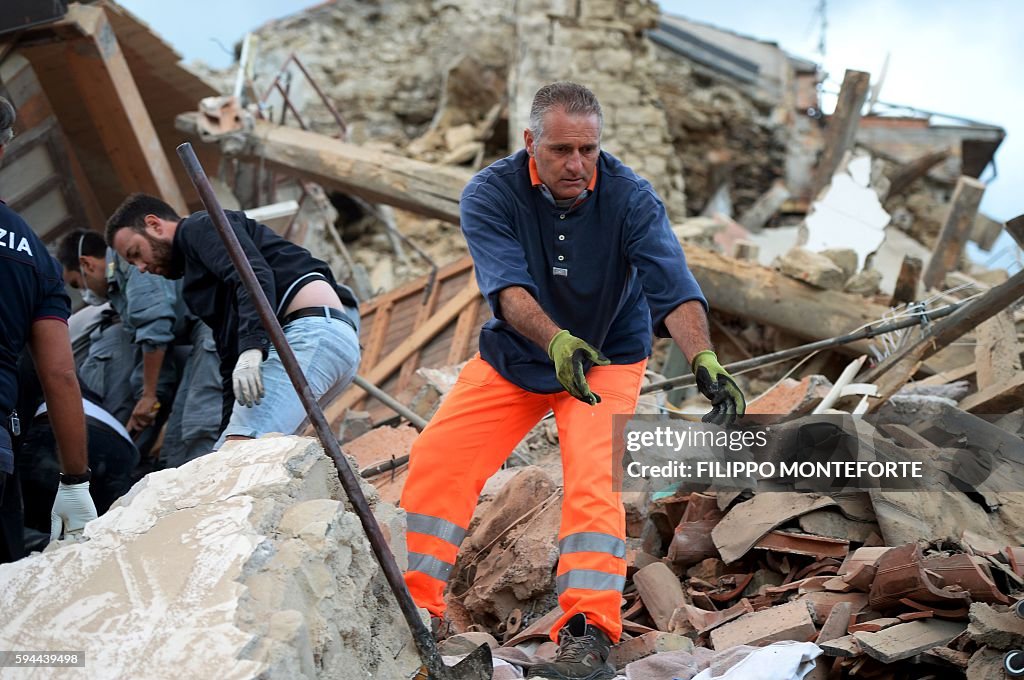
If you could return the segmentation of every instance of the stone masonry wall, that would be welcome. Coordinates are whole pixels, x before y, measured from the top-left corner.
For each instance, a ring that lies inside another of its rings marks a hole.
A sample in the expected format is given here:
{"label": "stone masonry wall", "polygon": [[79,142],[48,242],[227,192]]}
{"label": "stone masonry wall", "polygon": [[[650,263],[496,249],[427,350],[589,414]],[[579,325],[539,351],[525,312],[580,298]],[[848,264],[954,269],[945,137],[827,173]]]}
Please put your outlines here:
{"label": "stone masonry wall", "polygon": [[542,85],[558,80],[571,80],[588,86],[600,100],[604,115],[603,148],[614,154],[650,181],[664,202],[671,218],[678,221],[685,216],[685,199],[681,162],[675,152],[652,73],[654,65],[651,45],[642,32],[657,21],[659,10],[657,4],[649,0],[517,0],[515,4],[515,49],[509,75],[510,124],[509,135],[512,149],[521,147],[533,95]]}
{"label": "stone masonry wall", "polygon": [[[257,30],[255,73],[260,92],[267,88],[289,55],[294,51],[350,125],[350,139],[355,142],[383,141],[404,145],[424,132],[434,116],[441,96],[444,72],[463,54],[472,55],[483,71],[494,70],[503,81],[509,64],[512,26],[508,3],[471,0],[334,0],[269,23]],[[337,130],[333,119],[314,92],[301,78],[294,79],[289,94],[304,116],[308,116],[316,130],[332,134]],[[279,103],[274,120],[281,114]]]}
{"label": "stone masonry wall", "polygon": [[690,214],[699,214],[704,208],[716,187],[711,186],[711,155],[727,154],[731,177],[730,186],[735,216],[740,214],[785,173],[786,145],[786,128],[771,121],[772,106],[759,103],[743,92],[723,81],[714,81],[695,72],[692,62],[662,46],[654,46],[655,66],[653,71],[658,95],[667,113],[669,133],[682,164],[686,190],[687,208]]}

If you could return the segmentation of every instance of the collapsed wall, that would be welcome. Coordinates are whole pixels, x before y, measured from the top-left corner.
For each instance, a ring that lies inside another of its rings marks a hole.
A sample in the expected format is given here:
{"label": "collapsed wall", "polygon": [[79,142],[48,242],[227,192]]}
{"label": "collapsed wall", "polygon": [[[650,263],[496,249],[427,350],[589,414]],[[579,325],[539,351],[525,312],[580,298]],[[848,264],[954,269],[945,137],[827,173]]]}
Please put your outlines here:
{"label": "collapsed wall", "polygon": [[[432,0],[409,2],[394,0],[335,0],[266,24],[255,32],[257,39],[254,67],[261,94],[292,53],[297,55],[349,124],[349,139],[355,142],[382,141],[403,145],[422,134],[431,123],[442,97],[444,72],[463,54],[472,55],[483,72],[494,72],[504,82],[512,39],[512,22],[505,3],[476,2],[472,0]],[[332,134],[338,130],[333,118],[307,83],[295,78],[288,93],[301,112],[310,119],[313,129]]]}
{"label": "collapsed wall", "polygon": [[[253,678],[407,678],[418,666],[407,628],[381,575],[357,517],[345,509],[335,467],[313,440],[295,437],[270,437],[233,445],[178,468],[151,473],[102,517],[87,526],[85,542],[62,544],[17,562],[0,566],[0,649],[84,650],[89,678],[217,678],[221,680]],[[404,555],[404,515],[386,503],[376,503],[374,509],[399,555]],[[60,677],[67,669],[25,668],[24,678]]]}
{"label": "collapsed wall", "polygon": [[715,182],[728,176],[735,216],[747,208],[771,187],[773,181],[785,174],[787,129],[773,120],[773,104],[755,99],[722,81],[715,81],[695,70],[691,61],[661,45],[655,45],[654,76],[658,94],[666,114],[671,142],[682,163],[688,214],[700,214],[716,189]]}
{"label": "collapsed wall", "polygon": [[547,2],[539,0],[518,0],[515,5],[516,27],[514,60],[509,73],[509,136],[515,148],[521,145],[522,130],[528,126],[529,112],[534,93],[544,84],[557,80],[572,80],[587,85],[601,101],[605,121],[601,145],[650,181],[664,202],[671,218],[677,221],[685,216],[685,197],[681,163],[671,143],[666,117],[653,78],[654,62],[651,43],[644,37],[644,31],[654,25],[659,14],[657,3],[646,0],[625,3],[609,0]]}

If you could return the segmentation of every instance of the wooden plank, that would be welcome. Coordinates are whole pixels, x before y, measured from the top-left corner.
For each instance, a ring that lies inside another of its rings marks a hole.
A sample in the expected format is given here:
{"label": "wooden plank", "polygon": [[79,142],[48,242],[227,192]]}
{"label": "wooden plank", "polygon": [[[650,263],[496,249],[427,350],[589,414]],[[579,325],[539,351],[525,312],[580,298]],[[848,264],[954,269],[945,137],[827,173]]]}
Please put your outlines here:
{"label": "wooden plank", "polygon": [[449,348],[449,352],[445,364],[450,365],[457,364],[469,358],[469,347],[473,336],[479,327],[477,320],[479,313],[479,303],[475,305],[468,305],[460,314],[457,321],[453,339]]}
{"label": "wooden plank", "polygon": [[[436,310],[443,286],[442,282],[436,281],[425,303],[421,304],[418,310],[413,328],[417,330],[431,317]],[[396,391],[401,392],[408,386],[410,378],[418,367],[422,346],[413,352],[402,365]]]}
{"label": "wooden plank", "polygon": [[853,145],[870,81],[870,74],[862,71],[846,70],[835,110],[829,118],[825,132],[825,142],[824,149],[815,170],[810,187],[809,199],[814,200],[822,189],[829,184],[845,153]]}
{"label": "wooden plank", "polygon": [[[380,306],[390,303],[395,303],[414,295],[421,295],[428,279],[427,275],[416,279],[368,300],[360,306],[361,314],[365,316]],[[473,265],[471,257],[467,255],[454,262],[442,267],[439,271],[436,278],[438,282],[454,279],[464,276],[472,270]]]}
{"label": "wooden plank", "polygon": [[134,79],[104,11],[100,7],[72,4],[65,20],[80,27],[83,36],[67,42],[65,51],[68,68],[82,103],[88,112],[125,192],[141,191],[161,197],[181,214],[186,214],[187,206]]}
{"label": "wooden plank", "polygon": [[968,396],[960,402],[959,407],[963,410],[973,413],[984,414],[1005,414],[1018,408],[1024,403],[1024,374],[1018,374],[1002,382],[991,386],[974,394]]}
{"label": "wooden plank", "polygon": [[922,280],[926,288],[942,289],[946,273],[958,269],[959,260],[965,245],[970,235],[985,188],[985,184],[976,179],[966,176],[962,176],[958,179],[947,215]]}
{"label": "wooden plank", "polygon": [[[388,377],[397,370],[409,356],[439,333],[458,316],[465,307],[479,298],[480,294],[475,278],[471,277],[466,287],[444,305],[429,321],[406,338],[399,346],[380,361],[369,371],[364,374],[364,379],[394,394],[394,389],[384,383]],[[347,409],[365,395],[364,391],[353,385],[325,409],[325,416],[329,422],[336,425]]]}
{"label": "wooden plank", "polygon": [[904,164],[897,168],[890,179],[890,185],[885,200],[900,195],[917,180],[923,177],[934,167],[948,158],[951,150],[947,148],[938,151],[928,152],[917,158]]}
{"label": "wooden plank", "polygon": [[1005,226],[1006,230],[1016,242],[1020,248],[1024,249],[1024,213],[1008,221]]}
{"label": "wooden plank", "polygon": [[[248,141],[241,157],[264,162],[268,168],[316,182],[324,186],[377,203],[381,203],[457,224],[459,220],[459,198],[472,173],[464,170],[432,164],[338,140],[327,136],[257,120],[252,131],[246,135]],[[178,116],[176,124],[179,130],[198,139],[198,113],[186,113]]]}
{"label": "wooden plank", "polygon": [[918,290],[923,264],[922,259],[905,254],[890,303],[890,307],[908,303],[918,299]]}
{"label": "wooden plank", "polygon": [[[860,296],[838,291],[816,289],[770,268],[751,262],[740,261],[692,244],[685,244],[684,249],[688,266],[698,282],[711,308],[729,315],[772,326],[802,339],[817,340],[843,335],[868,323],[875,323],[889,313],[889,307],[876,304]],[[856,355],[870,352],[870,341],[862,341],[840,347],[835,350]]]}
{"label": "wooden plank", "polygon": [[366,350],[363,354],[360,369],[364,371],[371,369],[377,363],[382,351],[386,333],[389,326],[393,305],[393,301],[387,301],[373,312],[373,321],[366,345]]}
{"label": "wooden plank", "polygon": [[790,198],[791,194],[782,181],[776,180],[771,187],[754,202],[743,214],[737,222],[749,231],[754,233],[761,232],[770,219],[775,215],[786,201]]}
{"label": "wooden plank", "polygon": [[[367,345],[360,364],[360,370],[365,372],[376,364],[383,350],[387,332],[389,328],[393,303],[389,301],[384,306],[378,307],[376,311],[372,312],[373,320]],[[365,410],[366,401],[365,397],[354,404],[353,408],[360,410]]]}
{"label": "wooden plank", "polygon": [[857,378],[857,382],[875,383],[879,388],[879,396],[870,403],[873,408],[888,399],[916,373],[922,362],[1019,299],[1021,288],[1024,284],[1024,270],[1020,270],[1005,282],[990,289],[974,300],[934,324],[930,333],[889,356],[881,363]]}
{"label": "wooden plank", "polygon": [[923,385],[944,385],[953,382],[970,378],[975,372],[975,365],[972,363],[960,367],[941,372],[918,381]]}
{"label": "wooden plank", "polygon": [[1004,381],[1007,377],[1017,374],[1022,368],[1013,311],[1008,309],[996,315],[979,325],[976,333],[975,360],[978,390],[983,391]]}
{"label": "wooden plank", "polygon": [[897,423],[883,423],[879,425],[879,429],[892,438],[896,443],[905,448],[926,449],[934,449],[938,448],[935,444],[906,425]]}

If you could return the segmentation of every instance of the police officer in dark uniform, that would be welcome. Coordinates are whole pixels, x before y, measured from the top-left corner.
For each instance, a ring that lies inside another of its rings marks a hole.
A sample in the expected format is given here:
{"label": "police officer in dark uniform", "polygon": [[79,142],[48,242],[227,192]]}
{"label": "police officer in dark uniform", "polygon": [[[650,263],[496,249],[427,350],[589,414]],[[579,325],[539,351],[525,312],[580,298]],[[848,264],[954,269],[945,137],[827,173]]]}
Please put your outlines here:
{"label": "police officer in dark uniform", "polygon": [[[14,561],[24,555],[21,498],[15,472],[12,439],[20,434],[20,420],[15,410],[18,393],[17,376],[17,358],[26,344],[30,348],[50,411],[60,460],[60,483],[51,513],[51,540],[81,532],[86,523],[98,515],[89,491],[90,471],[87,464],[85,421],[80,390],[76,375],[67,324],[70,313],[70,301],[64,290],[61,268],[23,219],[0,201],[0,376],[0,562]],[[13,136],[15,112],[8,100],[0,97],[0,160]]]}

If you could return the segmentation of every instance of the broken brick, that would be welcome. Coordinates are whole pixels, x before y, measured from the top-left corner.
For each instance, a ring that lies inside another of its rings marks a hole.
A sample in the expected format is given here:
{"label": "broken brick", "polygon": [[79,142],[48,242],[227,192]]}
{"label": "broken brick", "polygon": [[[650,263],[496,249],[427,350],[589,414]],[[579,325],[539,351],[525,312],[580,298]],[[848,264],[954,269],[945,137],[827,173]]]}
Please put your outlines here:
{"label": "broken brick", "polygon": [[778,420],[788,417],[809,414],[826,396],[832,385],[826,377],[819,375],[809,375],[798,381],[788,378],[778,384],[749,404],[746,413],[750,415],[758,415],[757,423],[770,424],[777,419],[771,418],[765,419],[764,416],[776,416]]}
{"label": "broken brick", "polygon": [[848,632],[852,634],[858,632],[877,632],[884,629],[904,622],[900,619],[895,617],[883,617],[860,623],[852,624],[848,626]]}
{"label": "broken brick", "polygon": [[718,651],[741,645],[764,645],[783,640],[792,640],[803,642],[813,638],[817,632],[805,602],[798,600],[742,616],[713,630],[710,635],[713,648]]}
{"label": "broken brick", "polygon": [[770,532],[762,538],[754,545],[755,549],[771,550],[791,554],[812,556],[819,560],[828,557],[844,559],[848,553],[849,541],[798,533],[774,530]]}
{"label": "broken brick", "polygon": [[934,647],[946,645],[965,630],[965,625],[960,623],[935,619],[929,619],[898,624],[875,633],[857,632],[854,636],[861,648],[870,656],[884,663],[890,663],[909,658]]}
{"label": "broken brick", "polygon": [[823,591],[805,594],[801,599],[810,609],[813,619],[816,623],[823,624],[828,618],[834,606],[842,602],[850,603],[852,615],[858,613],[868,605],[868,596],[862,593],[839,593]]}
{"label": "broken brick", "polygon": [[970,605],[969,614],[970,623],[967,631],[976,643],[990,646],[994,648],[1003,650],[1024,647],[1024,621],[1011,611],[1006,610],[1002,611],[990,605],[983,603],[974,603]]}
{"label": "broken brick", "polygon": [[742,599],[739,603],[727,609],[719,611],[703,610],[688,604],[684,604],[675,611],[670,621],[671,632],[684,633],[689,629],[700,633],[704,633],[741,616],[755,611],[747,599]]}
{"label": "broken brick", "polygon": [[833,607],[818,634],[816,642],[820,645],[824,642],[836,639],[844,636],[848,634],[848,628],[851,617],[852,605],[848,602],[842,602],[837,604]]}
{"label": "broken brick", "polygon": [[686,599],[678,578],[664,563],[658,562],[647,566],[637,571],[633,578],[633,582],[647,610],[658,629],[664,631],[668,631],[671,617],[676,608],[685,603]]}
{"label": "broken brick", "polygon": [[859,656],[862,652],[859,644],[853,635],[845,635],[845,636],[818,643],[826,655],[836,657],[852,657]]}
{"label": "broken brick", "polygon": [[693,641],[681,635],[659,631],[657,632],[647,633],[619,643],[611,648],[608,661],[616,670],[623,670],[627,664],[657,653],[672,651],[681,651],[692,652],[694,648]]}

